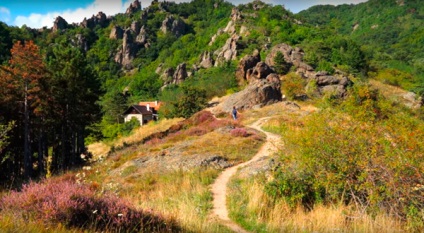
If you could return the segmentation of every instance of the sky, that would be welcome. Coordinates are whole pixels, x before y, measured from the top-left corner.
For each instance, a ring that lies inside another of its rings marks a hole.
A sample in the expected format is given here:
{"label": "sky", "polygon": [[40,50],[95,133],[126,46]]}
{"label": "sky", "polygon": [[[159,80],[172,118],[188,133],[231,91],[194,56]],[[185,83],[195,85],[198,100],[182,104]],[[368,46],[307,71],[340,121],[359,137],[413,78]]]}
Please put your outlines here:
{"label": "sky", "polygon": [[[125,12],[126,8],[135,0],[74,0],[70,1],[58,0],[0,0],[0,21],[4,22],[9,25],[18,26],[26,25],[32,28],[52,27],[54,21],[57,16],[61,16],[69,23],[79,23],[83,21],[84,17],[89,18],[102,10],[107,16]],[[314,5],[327,4],[335,5],[344,4],[356,4],[367,0],[261,0],[274,5],[284,5],[286,9],[290,10],[291,12],[295,13],[308,8]],[[251,0],[226,0],[236,5],[253,1]],[[149,6],[152,0],[141,0],[142,8]],[[189,1],[187,0],[177,0],[176,2]]]}

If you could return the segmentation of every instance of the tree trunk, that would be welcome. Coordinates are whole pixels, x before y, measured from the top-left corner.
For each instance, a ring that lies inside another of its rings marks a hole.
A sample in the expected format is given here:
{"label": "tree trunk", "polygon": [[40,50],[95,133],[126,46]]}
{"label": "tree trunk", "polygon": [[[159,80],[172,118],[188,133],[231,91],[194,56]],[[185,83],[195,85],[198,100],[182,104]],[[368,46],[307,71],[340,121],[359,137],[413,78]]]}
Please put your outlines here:
{"label": "tree trunk", "polygon": [[28,93],[28,82],[29,81],[25,80],[25,84],[24,103],[24,177],[26,178],[30,178],[32,174],[32,163],[31,159],[30,138],[30,127],[29,120]]}

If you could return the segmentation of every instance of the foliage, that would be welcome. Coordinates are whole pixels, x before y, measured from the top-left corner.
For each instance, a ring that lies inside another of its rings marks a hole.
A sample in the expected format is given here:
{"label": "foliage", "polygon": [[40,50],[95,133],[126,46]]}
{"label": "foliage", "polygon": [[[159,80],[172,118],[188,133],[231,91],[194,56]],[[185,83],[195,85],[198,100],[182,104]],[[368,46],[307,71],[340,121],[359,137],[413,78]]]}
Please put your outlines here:
{"label": "foliage", "polygon": [[279,74],[284,74],[288,73],[290,68],[290,64],[286,62],[283,54],[279,51],[278,51],[275,56],[274,61],[274,67],[273,67],[276,73],[277,72]]}
{"label": "foliage", "polygon": [[289,99],[295,99],[295,98],[304,94],[305,80],[301,77],[298,75],[294,73],[288,73],[283,79],[282,84],[282,88],[281,88],[284,95]]}
{"label": "foliage", "polygon": [[188,118],[195,113],[201,110],[206,106],[207,102],[206,95],[206,90],[195,87],[189,86],[181,86],[181,92],[180,96],[174,96],[174,101],[171,102],[171,108],[170,110],[166,108],[168,106],[164,106],[164,110],[161,110],[161,116],[162,114],[166,117],[181,117]]}
{"label": "foliage", "polygon": [[39,183],[30,183],[24,186],[20,192],[14,191],[2,198],[0,203],[1,211],[18,219],[22,218],[31,221],[40,221],[47,225],[62,224],[70,228],[74,228],[99,231],[113,231],[134,232],[138,231],[161,232],[179,231],[174,222],[165,219],[149,211],[137,210],[130,203],[111,194],[107,194],[100,197],[97,196],[95,188],[83,184],[79,184],[72,180],[65,180],[52,180]]}
{"label": "foliage", "polygon": [[[267,194],[276,199],[284,199],[293,205],[302,204],[309,208],[320,202],[328,204],[341,202],[347,204],[353,203],[369,213],[375,213],[382,210],[406,220],[410,226],[419,226],[422,222],[422,216],[413,209],[422,209],[422,198],[423,192],[422,185],[423,161],[420,155],[424,149],[424,145],[421,139],[424,135],[423,122],[407,112],[387,110],[385,100],[378,98],[378,93],[370,91],[365,85],[354,92],[343,105],[332,109],[325,109],[306,118],[300,127],[288,125],[283,132],[283,139],[285,147],[285,155],[281,155],[281,163],[272,180],[266,187]],[[419,215],[421,219],[411,218],[411,211]]]}

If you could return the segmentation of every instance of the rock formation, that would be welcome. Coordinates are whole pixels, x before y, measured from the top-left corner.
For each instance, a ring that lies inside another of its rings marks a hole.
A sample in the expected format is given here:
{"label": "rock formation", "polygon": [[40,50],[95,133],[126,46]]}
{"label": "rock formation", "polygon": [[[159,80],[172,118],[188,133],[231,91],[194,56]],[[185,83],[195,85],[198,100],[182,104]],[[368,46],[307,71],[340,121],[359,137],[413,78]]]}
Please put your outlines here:
{"label": "rock formation", "polygon": [[229,113],[234,105],[239,109],[249,109],[257,107],[260,107],[278,102],[282,100],[282,95],[280,90],[281,86],[279,77],[275,74],[269,74],[266,78],[262,79],[258,79],[253,81],[243,90],[230,96],[222,105],[222,110]]}
{"label": "rock formation", "polygon": [[201,56],[201,61],[199,65],[201,65],[199,66],[206,69],[212,67],[213,67],[213,60],[210,52],[204,52]]}
{"label": "rock formation", "polygon": [[109,20],[106,15],[102,12],[100,12],[95,16],[93,15],[92,17],[88,19],[84,18],[83,22],[81,24],[82,27],[87,28],[93,29],[94,28],[98,25],[102,26],[100,27],[105,27],[108,25],[109,21]]}
{"label": "rock formation", "polygon": [[218,66],[222,64],[231,60],[235,60],[237,57],[237,53],[242,47],[239,41],[241,37],[235,34],[230,38],[228,39],[227,40],[224,46],[220,49],[216,51],[215,50],[216,59],[215,66]]}
{"label": "rock formation", "polygon": [[130,15],[135,13],[141,10],[141,4],[139,0],[135,0],[127,9],[125,13]]}
{"label": "rock formation", "polygon": [[69,25],[65,19],[64,19],[60,16],[56,17],[56,18],[54,22],[53,29],[52,27],[53,32],[55,32],[59,30],[63,30],[67,28],[68,28]]}
{"label": "rock formation", "polygon": [[246,78],[248,81],[250,83],[256,79],[264,79],[270,74],[274,72],[265,62],[260,62],[256,64],[256,65],[253,69],[249,69],[246,74]]}
{"label": "rock formation", "polygon": [[188,76],[186,68],[186,64],[185,63],[181,63],[183,64],[178,65],[174,74],[173,77],[172,83],[177,85],[182,83]]}
{"label": "rock formation", "polygon": [[247,55],[240,61],[236,71],[236,78],[238,81],[239,85],[244,85],[247,80],[247,71],[255,67],[257,63],[259,63],[261,59],[260,56],[259,51],[256,50],[253,55]]}
{"label": "rock formation", "polygon": [[164,33],[171,33],[175,35],[177,37],[184,35],[187,29],[187,26],[184,21],[179,18],[175,18],[174,16],[170,15],[168,15],[164,20],[162,23],[161,30]]}
{"label": "rock formation", "polygon": [[122,28],[118,26],[114,26],[111,31],[109,38],[112,39],[121,39],[123,38],[123,34],[124,32]]}
{"label": "rock formation", "polygon": [[72,40],[74,45],[74,46],[78,47],[86,52],[88,51],[89,47],[88,43],[85,37],[81,34],[76,34],[74,40]]}
{"label": "rock formation", "polygon": [[132,61],[134,58],[136,54],[137,50],[136,45],[132,42],[134,41],[133,39],[132,30],[128,29],[124,31],[123,40],[123,44],[121,48],[118,52],[115,57],[116,62],[121,64],[124,68],[128,70],[132,68]]}

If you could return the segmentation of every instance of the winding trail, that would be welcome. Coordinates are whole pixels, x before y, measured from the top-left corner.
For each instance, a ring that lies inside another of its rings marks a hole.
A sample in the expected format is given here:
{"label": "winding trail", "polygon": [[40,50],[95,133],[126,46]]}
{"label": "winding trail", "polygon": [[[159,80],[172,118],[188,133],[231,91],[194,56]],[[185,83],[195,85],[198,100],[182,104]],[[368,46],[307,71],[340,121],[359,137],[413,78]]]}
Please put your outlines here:
{"label": "winding trail", "polygon": [[249,126],[250,127],[262,132],[266,134],[266,142],[262,146],[255,156],[250,160],[245,162],[229,168],[223,171],[218,177],[212,185],[211,191],[213,195],[213,212],[218,218],[222,220],[224,224],[235,232],[242,233],[249,233],[234,222],[228,217],[228,212],[226,204],[227,188],[228,183],[231,177],[236,173],[238,169],[258,160],[263,157],[269,156],[270,155],[277,151],[278,147],[277,146],[280,140],[280,136],[267,132],[263,131],[260,127],[263,122],[267,120],[272,117],[268,117],[264,118],[261,118]]}

